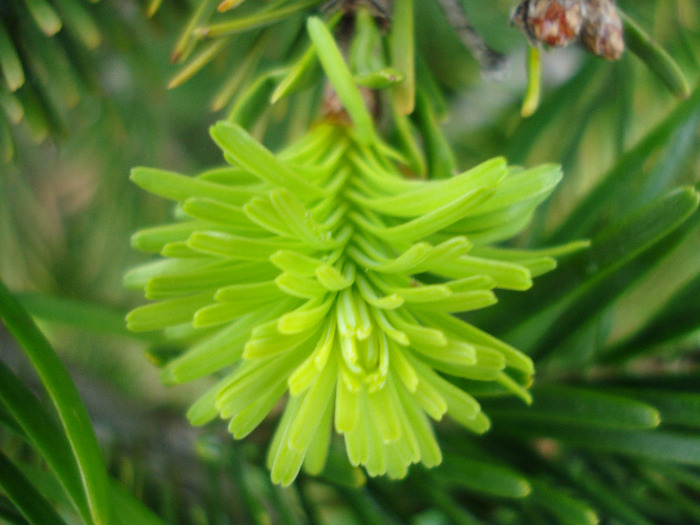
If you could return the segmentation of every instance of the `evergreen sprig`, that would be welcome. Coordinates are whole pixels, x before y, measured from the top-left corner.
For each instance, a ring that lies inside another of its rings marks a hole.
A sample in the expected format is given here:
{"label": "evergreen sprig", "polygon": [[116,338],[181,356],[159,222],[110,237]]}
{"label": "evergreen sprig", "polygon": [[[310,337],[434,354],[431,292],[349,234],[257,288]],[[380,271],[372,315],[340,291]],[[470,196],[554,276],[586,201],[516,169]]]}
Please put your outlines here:
{"label": "evergreen sprig", "polygon": [[439,373],[480,381],[490,381],[530,402],[527,390],[535,367],[526,355],[451,314],[480,309],[496,302],[493,289],[527,290],[534,276],[555,268],[555,261],[546,255],[490,248],[485,245],[510,238],[525,227],[537,205],[550,194],[562,176],[557,165],[545,165],[527,170],[507,166],[499,157],[445,180],[408,180],[401,172],[402,157],[379,139],[358,89],[328,29],[313,17],[307,25],[322,66],[355,126],[326,122],[314,126],[307,135],[275,156],[239,125],[228,122],[217,123],[210,132],[231,166],[190,178],[158,169],[136,168],[131,179],[148,191],[177,202],[182,221],[138,232],[132,239],[135,247],[167,257],[129,273],[127,283],[140,286],[155,303],[135,309],[127,317],[129,328],[136,331],[162,329],[193,339],[193,347],[165,367],[164,380],[183,383],[234,365],[235,369],[190,409],[189,419],[198,425],[219,417],[230,419],[229,430],[236,439],[252,433],[288,390],[290,396],[267,457],[273,481],[287,485],[294,480],[303,464],[308,472],[318,474],[326,463],[332,425],[343,436],[351,464],[365,466],[369,474],[402,478],[412,462],[431,467],[441,463],[441,454],[426,415],[438,421],[446,414],[473,432],[484,433],[490,425],[478,402]]}
{"label": "evergreen sprig", "polygon": [[180,384],[234,365],[234,369],[190,410],[189,418],[198,425],[219,416],[230,420],[229,429],[236,439],[249,435],[288,390],[290,396],[267,459],[275,482],[291,483],[304,461],[308,471],[319,473],[325,462],[331,425],[344,436],[351,463],[364,465],[371,475],[405,476],[408,465],[419,461],[430,467],[440,463],[441,455],[425,414],[438,421],[446,414],[476,433],[487,431],[490,423],[474,398],[435,372],[497,384],[529,401],[526,389],[535,368],[526,355],[451,314],[487,307],[495,302],[494,288],[527,290],[533,276],[554,268],[554,260],[546,256],[489,248],[484,245],[508,238],[524,227],[538,203],[548,196],[561,177],[558,166],[546,165],[526,170],[509,167],[498,157],[445,181],[406,180],[388,147],[379,142],[366,145],[355,139],[352,130],[336,124],[319,124],[303,139],[275,156],[238,125],[220,121],[210,133],[232,165],[191,178],[157,169],[136,168],[131,179],[146,190],[177,202],[183,220],[136,233],[133,246],[167,257],[130,272],[128,284],[143,285],[147,297],[157,302],[133,310],[128,317],[130,330],[166,329],[193,338],[193,347],[165,367],[164,380]]}

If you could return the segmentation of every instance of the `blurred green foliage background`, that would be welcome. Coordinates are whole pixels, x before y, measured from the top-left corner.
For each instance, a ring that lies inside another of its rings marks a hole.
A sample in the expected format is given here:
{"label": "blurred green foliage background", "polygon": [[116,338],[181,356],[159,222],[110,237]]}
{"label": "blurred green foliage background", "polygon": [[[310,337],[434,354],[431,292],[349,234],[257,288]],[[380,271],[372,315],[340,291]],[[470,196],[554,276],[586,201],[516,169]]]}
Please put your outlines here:
{"label": "blurred green foliage background", "polygon": [[[261,461],[273,422],[242,443],[233,443],[222,425],[191,429],[182,414],[207,381],[170,390],[159,383],[157,364],[178,351],[156,337],[136,337],[125,330],[122,316],[142,299],[121,287],[123,272],[146,258],[130,249],[129,236],[138,228],[166,221],[173,210],[128,182],[129,169],[138,164],[190,173],[220,162],[220,154],[208,136],[208,126],[235,111],[258,76],[287,60],[298,42],[304,14],[317,13],[320,3],[289,19],[230,41],[193,77],[172,90],[167,85],[192,63],[174,64],[169,59],[192,15],[207,2],[168,0],[149,18],[153,6],[133,0],[3,0],[0,15],[0,277],[38,323],[70,370],[91,416],[110,474],[167,523],[292,523],[537,524],[541,523],[700,524],[700,357],[697,330],[700,325],[700,240],[696,190],[700,176],[700,92],[697,87],[682,101],[650,70],[650,58],[629,53],[610,63],[573,47],[543,53],[543,98],[538,111],[527,120],[519,116],[525,81],[525,38],[508,24],[511,1],[462,0],[463,8],[488,44],[510,57],[505,79],[487,82],[434,1],[416,0],[418,66],[430,70],[433,111],[461,170],[499,154],[515,164],[561,163],[566,177],[515,246],[532,247],[585,238],[594,239],[590,252],[570,258],[526,294],[500,294],[501,303],[469,319],[535,357],[538,371],[531,409],[506,399],[483,397],[495,427],[483,437],[473,437],[450,425],[438,426],[447,461],[435,471],[415,469],[406,481],[369,480],[339,464],[319,479],[303,478],[286,490],[271,485]],[[700,4],[695,0],[618,1],[619,6],[671,56],[693,87],[700,77]],[[5,404],[0,413],[0,448],[70,524],[81,521],[48,473],[35,444],[19,431]],[[49,407],[32,366],[7,331],[1,331],[0,358]],[[273,150],[295,135],[294,105],[281,103],[268,112],[265,141]],[[0,523],[24,523],[4,486],[0,493]],[[210,14],[211,18],[252,14],[259,6],[246,1],[234,15]],[[200,42],[191,59],[210,43]]]}

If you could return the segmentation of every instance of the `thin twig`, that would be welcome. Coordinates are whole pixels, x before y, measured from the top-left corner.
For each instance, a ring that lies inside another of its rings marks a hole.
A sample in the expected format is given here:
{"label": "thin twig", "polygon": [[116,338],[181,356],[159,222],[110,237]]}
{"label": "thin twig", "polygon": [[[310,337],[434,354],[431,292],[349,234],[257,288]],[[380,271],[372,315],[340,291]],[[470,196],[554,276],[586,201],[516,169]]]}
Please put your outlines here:
{"label": "thin twig", "polygon": [[506,65],[507,59],[505,55],[492,49],[486,44],[481,36],[472,25],[460,3],[459,0],[437,0],[445,16],[463,43],[478,62],[479,62],[483,75],[488,78],[496,78],[503,75]]}

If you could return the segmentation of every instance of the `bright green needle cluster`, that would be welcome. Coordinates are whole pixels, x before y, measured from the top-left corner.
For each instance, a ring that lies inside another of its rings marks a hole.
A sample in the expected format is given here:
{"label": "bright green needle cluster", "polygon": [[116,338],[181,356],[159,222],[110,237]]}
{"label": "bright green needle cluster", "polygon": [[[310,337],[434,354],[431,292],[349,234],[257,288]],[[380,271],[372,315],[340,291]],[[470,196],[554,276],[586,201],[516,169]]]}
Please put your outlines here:
{"label": "bright green needle cluster", "polygon": [[485,432],[490,424],[476,400],[447,379],[447,375],[499,385],[528,400],[526,387],[534,370],[529,357],[453,315],[494,304],[494,288],[526,290],[532,277],[555,267],[551,257],[485,246],[512,236],[525,226],[536,206],[551,193],[561,176],[557,166],[547,165],[527,170],[508,167],[502,158],[493,159],[450,179],[435,181],[411,180],[402,175],[398,154],[376,139],[369,145],[355,139],[352,129],[338,124],[318,124],[300,141],[275,156],[234,123],[220,122],[210,132],[231,165],[192,178],[156,169],[135,168],[132,181],[152,193],[178,202],[178,222],[141,231],[132,238],[135,247],[164,257],[128,273],[126,283],[144,288],[146,297],[155,301],[128,314],[128,326],[135,331],[164,329],[171,337],[190,341],[190,349],[166,365],[163,374],[168,382],[183,383],[229,368],[223,380],[194,405],[188,415],[194,424],[202,424],[218,416],[228,420],[231,434],[239,440],[253,431],[287,393],[286,407],[270,447],[268,461],[274,482],[290,484],[303,465],[308,472],[319,473],[324,466],[333,429],[343,436],[351,464],[364,466],[370,475],[405,476],[409,464],[421,462],[428,467],[440,464],[441,454],[428,418],[440,420],[445,414],[474,432]]}

